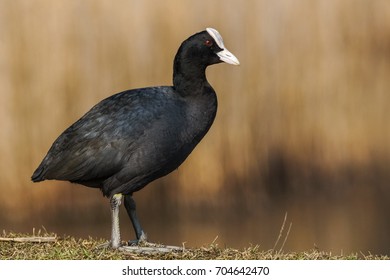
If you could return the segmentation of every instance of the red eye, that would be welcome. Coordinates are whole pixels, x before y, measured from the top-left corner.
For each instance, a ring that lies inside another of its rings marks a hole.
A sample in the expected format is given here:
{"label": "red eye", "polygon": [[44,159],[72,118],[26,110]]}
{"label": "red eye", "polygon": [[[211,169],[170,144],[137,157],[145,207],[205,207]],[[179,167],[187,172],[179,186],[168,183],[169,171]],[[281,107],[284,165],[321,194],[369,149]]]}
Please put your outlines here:
{"label": "red eye", "polygon": [[205,44],[206,46],[210,47],[214,44],[213,43],[211,40],[207,40],[204,42],[204,46]]}

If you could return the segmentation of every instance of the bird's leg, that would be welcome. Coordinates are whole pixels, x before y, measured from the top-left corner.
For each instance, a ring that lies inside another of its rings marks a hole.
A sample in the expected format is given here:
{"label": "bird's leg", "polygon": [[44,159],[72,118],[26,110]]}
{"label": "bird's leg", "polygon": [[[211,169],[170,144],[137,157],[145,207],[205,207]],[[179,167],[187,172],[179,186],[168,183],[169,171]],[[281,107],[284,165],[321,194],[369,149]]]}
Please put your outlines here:
{"label": "bird's leg", "polygon": [[111,243],[111,247],[115,249],[119,248],[121,244],[120,230],[119,221],[119,208],[121,204],[122,196],[122,194],[116,194],[111,197],[110,202],[111,209],[112,213],[112,224]]}
{"label": "bird's leg", "polygon": [[146,241],[147,238],[146,235],[142,229],[139,221],[136,214],[136,205],[134,200],[131,195],[125,195],[124,201],[125,207],[132,223],[136,236],[137,240],[134,242],[129,242],[132,243],[137,243]]}
{"label": "bird's leg", "polygon": [[139,245],[137,246],[122,246],[119,250],[131,252],[150,253],[163,253],[175,251],[183,251],[184,248],[175,246],[163,246],[165,245],[151,243],[147,241],[147,237],[142,229],[139,221],[136,214],[136,205],[134,200],[131,195],[125,195],[124,201],[125,207],[131,220],[133,227],[135,231],[137,240],[133,241],[129,241],[129,245]]}

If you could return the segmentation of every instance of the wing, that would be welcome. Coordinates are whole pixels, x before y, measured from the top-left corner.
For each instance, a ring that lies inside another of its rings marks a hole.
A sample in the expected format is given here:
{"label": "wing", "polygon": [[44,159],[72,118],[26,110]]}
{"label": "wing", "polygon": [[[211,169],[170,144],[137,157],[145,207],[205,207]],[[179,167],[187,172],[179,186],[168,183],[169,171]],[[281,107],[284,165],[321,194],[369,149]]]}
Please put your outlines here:
{"label": "wing", "polygon": [[136,143],[149,128],[155,120],[160,117],[166,98],[157,98],[165,91],[169,91],[169,87],[161,87],[157,88],[147,88],[122,92],[105,99],[96,105],[80,119],[62,133],[53,144],[41,164],[32,176],[34,181],[49,179],[65,180],[82,183],[86,185],[96,186],[106,179],[122,169],[127,157],[136,149]]}

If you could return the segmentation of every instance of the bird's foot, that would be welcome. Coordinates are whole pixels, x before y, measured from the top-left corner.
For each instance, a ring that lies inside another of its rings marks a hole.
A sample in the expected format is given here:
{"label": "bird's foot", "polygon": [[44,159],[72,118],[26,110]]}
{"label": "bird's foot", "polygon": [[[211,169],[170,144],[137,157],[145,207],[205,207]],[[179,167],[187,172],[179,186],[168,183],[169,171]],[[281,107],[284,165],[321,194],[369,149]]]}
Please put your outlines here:
{"label": "bird's foot", "polygon": [[128,246],[138,246],[142,245],[141,246],[146,244],[147,242],[148,244],[147,238],[147,234],[142,231],[141,235],[139,239],[131,240],[130,239],[127,243]]}
{"label": "bird's foot", "polygon": [[122,246],[118,248],[121,251],[131,253],[151,254],[160,253],[180,252],[184,252],[184,247],[175,246],[158,244],[154,243],[147,242],[147,243],[142,245]]}
{"label": "bird's foot", "polygon": [[147,237],[145,233],[142,233],[141,237],[139,239],[135,240],[131,240],[128,242],[128,246],[122,246],[118,249],[125,252],[140,253],[152,254],[155,253],[166,253],[174,251],[184,251],[184,247],[166,245],[155,243],[149,242],[147,241]]}
{"label": "bird's foot", "polygon": [[114,247],[112,241],[106,242],[97,246],[96,249],[117,249],[124,252],[139,253],[151,254],[158,253],[167,253],[175,251],[176,252],[183,252],[185,248],[177,246],[165,245],[156,243],[148,242],[146,234],[142,232],[141,237],[136,240],[131,240],[127,242],[120,242],[120,244]]}
{"label": "bird's foot", "polygon": [[111,248],[111,242],[105,242],[105,243],[97,245],[96,248],[97,249],[104,249]]}
{"label": "bird's foot", "polygon": [[126,245],[126,242],[122,242],[118,245],[114,246],[113,245],[112,241],[107,241],[109,242],[106,242],[96,246],[96,249],[117,249],[122,246]]}

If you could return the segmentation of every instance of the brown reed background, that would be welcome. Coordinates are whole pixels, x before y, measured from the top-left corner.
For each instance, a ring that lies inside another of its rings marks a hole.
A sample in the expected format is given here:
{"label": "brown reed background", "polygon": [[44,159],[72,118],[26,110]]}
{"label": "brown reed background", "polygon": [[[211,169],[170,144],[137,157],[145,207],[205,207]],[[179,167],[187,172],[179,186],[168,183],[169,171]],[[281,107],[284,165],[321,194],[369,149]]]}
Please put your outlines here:
{"label": "brown reed background", "polygon": [[[152,241],[193,246],[209,243],[218,235],[218,244],[238,247],[259,244],[265,249],[272,248],[286,212],[292,225],[284,250],[305,250],[315,248],[336,252],[366,252],[390,254],[390,116],[390,2],[386,0],[329,0],[325,1],[297,0],[282,0],[154,1],[62,0],[56,1],[0,0],[0,229],[29,232],[33,228],[46,227],[48,231],[79,236],[110,237],[110,219],[108,201],[100,195],[99,191],[56,181],[34,184],[29,181],[31,175],[57,136],[96,103],[111,94],[130,88],[171,84],[173,58],[180,43],[190,35],[210,26],[220,31],[228,48],[240,59],[241,66],[218,65],[208,69],[208,79],[219,95],[219,112],[211,131],[179,170],[135,194],[142,222]],[[124,238],[134,238],[131,227],[123,208],[121,215]]]}

